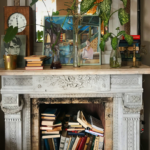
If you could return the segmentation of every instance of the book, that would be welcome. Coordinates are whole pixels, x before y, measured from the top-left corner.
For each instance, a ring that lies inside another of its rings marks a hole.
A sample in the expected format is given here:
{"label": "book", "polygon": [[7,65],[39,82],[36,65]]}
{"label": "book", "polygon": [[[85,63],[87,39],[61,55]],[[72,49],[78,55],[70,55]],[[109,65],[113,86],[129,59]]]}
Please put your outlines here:
{"label": "book", "polygon": [[81,127],[82,129],[82,125],[70,125],[70,127],[77,127],[77,128]]}
{"label": "book", "polygon": [[57,117],[53,117],[41,116],[41,119],[45,120],[49,120],[54,121],[56,118]]}
{"label": "book", "polygon": [[56,135],[58,134],[54,135],[42,135],[42,139],[57,138],[61,137],[60,136],[60,134]]}
{"label": "book", "polygon": [[90,140],[88,146],[87,145],[87,150],[90,150],[91,149],[94,136],[92,136],[94,135],[90,136]]}
{"label": "book", "polygon": [[67,150],[70,139],[70,137],[66,137],[64,145],[64,150]]}
{"label": "book", "polygon": [[79,150],[78,149],[83,137],[80,137],[80,138],[76,146],[75,150]]}
{"label": "book", "polygon": [[72,150],[75,150],[76,147],[80,138],[80,137],[77,136],[72,148]]}
{"label": "book", "polygon": [[59,131],[47,132],[49,131],[42,131],[42,134],[59,134]]}
{"label": "book", "polygon": [[[120,40],[119,44],[120,43],[124,43],[128,44],[129,43],[125,40]],[[132,40],[135,42],[140,44],[142,42],[139,40]]]}
{"label": "book", "polygon": [[88,145],[90,141],[90,137],[87,137],[86,144],[85,142],[84,150],[87,150]]}
{"label": "book", "polygon": [[29,61],[26,63],[31,64],[42,64],[44,62],[42,61]]}
{"label": "book", "polygon": [[70,145],[72,137],[70,137],[68,145],[67,150],[69,150]]}
{"label": "book", "polygon": [[86,132],[93,135],[98,136],[103,136],[103,134],[96,132],[95,132],[91,130],[85,130],[85,132]]}
{"label": "book", "polygon": [[40,114],[43,116],[56,117],[57,116],[59,112],[58,109],[47,108],[43,113]]}
{"label": "book", "polygon": [[70,131],[82,131],[86,129],[84,128],[71,128],[71,127],[65,130]]}
{"label": "book", "polygon": [[42,64],[27,64],[27,67],[31,67],[38,66],[42,66]]}
{"label": "book", "polygon": [[41,67],[25,67],[25,70],[43,70],[43,66],[39,66]]}
{"label": "book", "polygon": [[92,142],[91,149],[89,150],[93,150],[94,149],[95,137],[95,135]]}
{"label": "book", "polygon": [[99,139],[98,150],[103,150],[104,138],[105,137],[99,137]]}
{"label": "book", "polygon": [[51,138],[49,139],[48,140],[49,145],[50,149],[51,150],[55,149],[54,148],[54,146],[53,143],[52,138]]}
{"label": "book", "polygon": [[64,146],[67,134],[67,131],[63,130],[60,140],[60,143],[59,150],[63,150],[64,148]]}
{"label": "book", "polygon": [[99,142],[99,137],[98,135],[95,139],[94,146],[93,150],[98,150]]}
{"label": "book", "polygon": [[94,118],[96,117],[90,116],[91,124],[92,128],[94,128],[100,131],[104,132],[104,127],[103,129],[102,121],[101,120]]}
{"label": "book", "polygon": [[79,136],[85,136],[85,132],[84,131],[77,133],[75,133],[70,131],[69,130],[68,135]]}
{"label": "book", "polygon": [[[133,47],[134,45],[135,44],[128,45],[130,44],[123,42],[125,43],[119,43],[119,47]],[[140,47],[140,43],[135,43],[136,48],[137,47]]]}
{"label": "book", "polygon": [[60,141],[59,138],[54,138],[52,139],[55,147],[55,150],[59,150],[59,145]]}
{"label": "book", "polygon": [[41,125],[40,130],[53,130],[53,127],[43,126],[42,127]]}
{"label": "book", "polygon": [[76,138],[74,137],[72,137],[71,140],[69,147],[69,149],[67,150],[72,150],[72,148]]}
{"label": "book", "polygon": [[55,120],[50,121],[46,120],[42,120],[41,123],[41,125],[54,126],[52,127],[57,126],[61,126],[63,124],[59,121],[53,121]]}
{"label": "book", "polygon": [[42,61],[42,59],[26,59],[27,62],[31,62]]}
{"label": "book", "polygon": [[49,143],[48,144],[48,139],[44,139],[45,146],[46,150],[50,150]]}
{"label": "book", "polygon": [[129,51],[133,51],[134,50],[139,51],[139,47],[135,47],[135,50],[134,47],[129,47],[127,48],[123,47],[119,47],[119,50],[122,51],[128,50]]}
{"label": "book", "polygon": [[[129,35],[132,36],[134,40],[140,40],[140,35]],[[125,37],[123,36],[120,38],[123,40],[125,40]]]}
{"label": "book", "polygon": [[47,130],[47,132],[48,132],[61,131],[62,130],[62,126],[57,126],[59,127],[54,127],[53,130]]}
{"label": "book", "polygon": [[77,116],[77,121],[85,128],[89,128],[87,127],[91,128],[91,126],[87,121],[85,117],[86,116],[84,116],[82,111],[78,111]]}
{"label": "book", "polygon": [[80,145],[78,150],[83,150],[86,142],[87,136],[86,136],[84,137],[83,137]]}
{"label": "book", "polygon": [[74,116],[70,116],[68,121],[68,125],[80,125],[78,121],[77,123],[77,115],[72,115]]}
{"label": "book", "polygon": [[30,55],[32,56],[24,57],[24,59],[43,59],[47,57],[48,56],[42,55]]}

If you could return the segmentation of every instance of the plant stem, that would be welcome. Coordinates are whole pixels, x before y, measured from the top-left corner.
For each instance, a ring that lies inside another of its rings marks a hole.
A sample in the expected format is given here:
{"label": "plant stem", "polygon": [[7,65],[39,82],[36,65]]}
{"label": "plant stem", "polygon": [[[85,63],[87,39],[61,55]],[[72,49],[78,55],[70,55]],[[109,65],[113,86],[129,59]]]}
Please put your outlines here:
{"label": "plant stem", "polygon": [[44,0],[42,0],[43,4],[44,4],[47,11],[49,17],[49,21],[50,21],[50,17],[51,18],[47,8],[45,3]]}

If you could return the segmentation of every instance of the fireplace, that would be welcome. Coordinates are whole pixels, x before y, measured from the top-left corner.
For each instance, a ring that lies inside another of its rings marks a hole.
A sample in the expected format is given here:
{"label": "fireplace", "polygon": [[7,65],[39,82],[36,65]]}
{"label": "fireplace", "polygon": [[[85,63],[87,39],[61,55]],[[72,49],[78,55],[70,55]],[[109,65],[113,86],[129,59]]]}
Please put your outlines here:
{"label": "fireplace", "polygon": [[[39,113],[39,106],[43,104],[53,105],[57,104],[67,105],[65,104],[76,105],[98,105],[101,109],[105,108],[104,113],[105,111],[105,150],[140,150],[140,112],[142,108],[142,94],[143,90],[142,85],[142,75],[124,75],[94,74],[81,74],[71,75],[67,75],[58,74],[54,75],[36,75],[8,76],[2,76],[2,99],[1,108],[5,114],[5,140],[6,150],[33,150],[39,147]],[[107,134],[107,130],[110,130],[110,134]]]}
{"label": "fireplace", "polygon": [[40,145],[41,141],[39,129],[40,127],[40,111],[41,109],[52,108],[58,108],[67,111],[75,109],[82,110],[88,114],[89,114],[100,119],[101,120],[105,131],[104,136],[104,145],[105,149],[113,149],[113,103],[112,98],[85,98],[79,99],[81,98],[76,99],[70,98],[68,99],[62,98],[58,99],[33,99],[31,105],[31,115],[32,113],[31,120],[32,124],[31,131],[32,131],[31,136],[31,146],[33,150],[35,149],[38,150],[42,147]]}

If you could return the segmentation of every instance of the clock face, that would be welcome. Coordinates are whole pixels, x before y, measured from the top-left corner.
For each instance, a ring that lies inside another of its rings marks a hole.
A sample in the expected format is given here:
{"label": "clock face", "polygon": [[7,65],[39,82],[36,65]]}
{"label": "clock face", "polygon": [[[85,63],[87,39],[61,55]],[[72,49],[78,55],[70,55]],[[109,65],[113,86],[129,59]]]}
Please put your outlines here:
{"label": "clock face", "polygon": [[10,27],[11,26],[16,27],[17,25],[18,29],[18,33],[22,32],[26,27],[27,23],[26,19],[24,15],[20,13],[15,13],[11,15],[8,20],[8,26]]}

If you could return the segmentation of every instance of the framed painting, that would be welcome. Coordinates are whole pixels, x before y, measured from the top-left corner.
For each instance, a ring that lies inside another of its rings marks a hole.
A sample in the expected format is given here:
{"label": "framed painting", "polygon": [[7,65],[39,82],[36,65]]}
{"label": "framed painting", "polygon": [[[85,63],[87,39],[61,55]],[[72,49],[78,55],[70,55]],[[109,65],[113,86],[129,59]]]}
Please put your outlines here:
{"label": "framed painting", "polygon": [[[101,63],[101,55],[99,46],[100,42],[100,20],[98,16],[83,16],[81,23],[79,26],[78,43],[80,62],[81,65],[100,65]],[[62,27],[62,31],[60,39],[59,48],[60,61],[62,65],[73,65],[73,43],[74,39],[73,30],[73,17],[71,16],[65,17],[67,16],[53,16],[52,18],[51,16],[51,21],[57,25],[61,26],[64,21],[64,26]],[[50,65],[52,62],[52,51],[50,48],[50,41],[51,43],[50,36],[48,30],[48,29],[50,25],[50,20],[48,16],[44,16],[44,24],[45,26],[43,34],[44,39],[43,42],[43,55],[45,55],[49,57],[50,58],[45,61],[44,60],[44,65]]]}
{"label": "framed painting", "polygon": [[4,37],[4,35],[1,35],[1,45],[0,60],[0,67],[3,68],[4,68],[4,64],[3,55],[10,55],[8,54],[14,55],[18,55],[17,60],[17,67],[19,68],[23,68],[25,67],[25,63],[26,63],[24,59],[24,58],[26,55],[26,35],[16,35],[16,37],[14,37],[14,39],[8,43],[6,43],[3,41]]}

